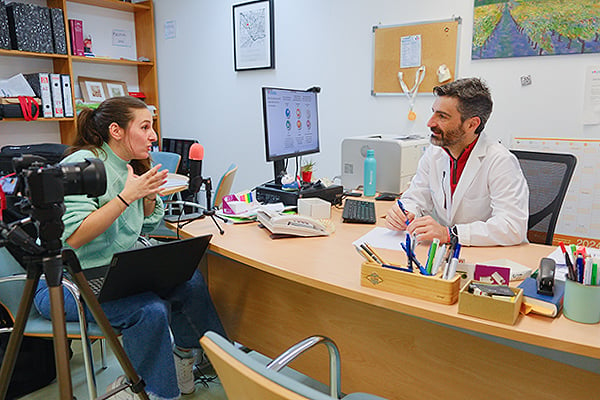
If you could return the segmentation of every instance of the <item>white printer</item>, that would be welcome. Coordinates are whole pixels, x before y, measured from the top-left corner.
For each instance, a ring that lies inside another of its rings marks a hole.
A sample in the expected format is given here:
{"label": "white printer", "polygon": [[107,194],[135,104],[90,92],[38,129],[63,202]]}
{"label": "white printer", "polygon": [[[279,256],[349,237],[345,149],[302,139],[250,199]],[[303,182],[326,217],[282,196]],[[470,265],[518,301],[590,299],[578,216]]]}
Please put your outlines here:
{"label": "white printer", "polygon": [[393,136],[371,135],[346,138],[342,142],[342,184],[345,190],[357,188],[363,184],[364,176],[364,162],[368,148],[375,151],[375,158],[377,162],[376,189],[379,192],[401,193],[406,190],[412,178],[415,174],[418,162],[429,144],[429,138],[424,135]]}

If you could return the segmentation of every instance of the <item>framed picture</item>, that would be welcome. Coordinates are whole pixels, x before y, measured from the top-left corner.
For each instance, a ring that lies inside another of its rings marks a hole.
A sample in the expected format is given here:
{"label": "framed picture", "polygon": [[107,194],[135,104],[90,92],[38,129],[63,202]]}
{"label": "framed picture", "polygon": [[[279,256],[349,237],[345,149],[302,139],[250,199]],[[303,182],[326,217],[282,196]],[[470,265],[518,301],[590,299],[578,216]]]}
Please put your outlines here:
{"label": "framed picture", "polygon": [[80,86],[81,92],[85,102],[94,103],[99,103],[105,100],[106,97],[102,80],[93,78],[79,77],[78,80]]}
{"label": "framed picture", "polygon": [[273,0],[257,0],[233,5],[233,27],[234,49],[234,67],[236,71],[259,69],[271,69],[275,68],[274,56],[274,33]]}
{"label": "framed picture", "polygon": [[128,92],[126,83],[121,81],[114,81],[88,77],[83,77],[79,76],[78,80],[82,95],[85,102],[95,103],[99,103],[108,98],[119,96],[124,96],[128,95]]}

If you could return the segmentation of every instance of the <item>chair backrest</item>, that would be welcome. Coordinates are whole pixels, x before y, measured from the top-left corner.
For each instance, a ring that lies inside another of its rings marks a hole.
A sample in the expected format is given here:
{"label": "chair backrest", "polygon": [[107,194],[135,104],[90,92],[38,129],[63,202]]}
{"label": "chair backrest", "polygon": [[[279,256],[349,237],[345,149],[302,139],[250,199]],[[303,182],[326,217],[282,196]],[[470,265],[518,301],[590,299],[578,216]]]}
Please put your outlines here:
{"label": "chair backrest", "polygon": [[215,191],[215,195],[213,201],[212,207],[220,207],[222,202],[223,197],[230,194],[231,190],[238,167],[233,162],[227,170],[220,179],[218,183]]}
{"label": "chair backrest", "polygon": [[207,332],[200,341],[219,377],[228,398],[239,400],[250,399],[273,400],[329,400],[333,398],[301,383],[281,373],[268,369],[262,364],[231,344],[230,342],[213,332]]}
{"label": "chair backrest", "polygon": [[181,159],[181,155],[176,153],[163,151],[157,152],[150,152],[150,156],[152,161],[152,166],[159,164],[162,164],[161,170],[167,169],[166,170],[171,173],[177,173]]}
{"label": "chair backrest", "polygon": [[575,155],[560,153],[552,153],[518,150],[510,150],[517,157],[528,184],[530,193],[529,204],[528,238],[530,242],[552,245],[553,238],[558,217],[577,161]]}

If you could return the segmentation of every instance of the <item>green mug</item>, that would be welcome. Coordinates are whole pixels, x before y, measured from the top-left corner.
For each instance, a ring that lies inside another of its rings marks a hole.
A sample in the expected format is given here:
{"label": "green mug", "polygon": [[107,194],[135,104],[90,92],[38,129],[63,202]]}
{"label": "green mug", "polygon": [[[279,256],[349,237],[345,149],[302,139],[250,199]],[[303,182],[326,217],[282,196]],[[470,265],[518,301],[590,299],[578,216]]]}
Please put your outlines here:
{"label": "green mug", "polygon": [[584,285],[571,280],[567,278],[566,280],[563,304],[563,313],[565,317],[571,320],[582,323],[593,324],[600,322],[600,286]]}

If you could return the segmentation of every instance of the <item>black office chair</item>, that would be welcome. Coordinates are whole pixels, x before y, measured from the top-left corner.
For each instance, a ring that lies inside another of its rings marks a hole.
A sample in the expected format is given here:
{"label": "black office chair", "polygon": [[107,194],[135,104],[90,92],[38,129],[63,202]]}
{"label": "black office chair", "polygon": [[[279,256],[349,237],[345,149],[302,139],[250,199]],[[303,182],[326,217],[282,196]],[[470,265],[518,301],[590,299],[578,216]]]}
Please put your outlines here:
{"label": "black office chair", "polygon": [[518,150],[510,150],[517,157],[529,187],[530,194],[529,205],[528,238],[530,242],[549,245],[553,245],[553,238],[558,216],[577,162],[576,158],[573,154],[557,153],[552,153]]}

